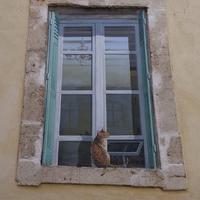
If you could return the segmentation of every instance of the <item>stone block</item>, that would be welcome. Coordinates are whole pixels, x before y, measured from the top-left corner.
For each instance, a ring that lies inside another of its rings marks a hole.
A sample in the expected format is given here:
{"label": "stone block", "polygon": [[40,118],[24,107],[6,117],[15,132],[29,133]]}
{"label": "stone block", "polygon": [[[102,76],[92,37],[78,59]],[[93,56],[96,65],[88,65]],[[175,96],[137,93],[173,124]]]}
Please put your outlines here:
{"label": "stone block", "polygon": [[23,120],[39,121],[43,121],[44,107],[44,86],[40,85],[33,84],[30,80],[28,85],[27,83],[27,86],[25,92],[24,102],[23,115]]}
{"label": "stone block", "polygon": [[41,135],[39,135],[41,129],[41,125],[22,125],[20,137],[19,152],[19,158],[22,159],[27,159],[34,158],[36,155],[37,150],[36,147],[36,142],[37,140],[41,140]]}
{"label": "stone block", "polygon": [[174,164],[179,164],[183,163],[183,159],[182,150],[181,138],[179,137],[172,137],[170,140],[170,142],[168,150],[167,149],[168,162]]}

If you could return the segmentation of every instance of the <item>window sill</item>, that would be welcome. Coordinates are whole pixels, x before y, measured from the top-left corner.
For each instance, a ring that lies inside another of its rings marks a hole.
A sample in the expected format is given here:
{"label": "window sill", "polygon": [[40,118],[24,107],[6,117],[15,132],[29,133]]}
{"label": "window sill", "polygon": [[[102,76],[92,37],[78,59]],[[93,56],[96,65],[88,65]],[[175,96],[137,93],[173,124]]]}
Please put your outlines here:
{"label": "window sill", "polygon": [[23,160],[19,160],[17,174],[17,179],[18,185],[27,185],[38,186],[43,183],[81,184],[100,185],[115,185],[141,187],[156,187],[161,188],[164,190],[183,190],[187,189],[184,168],[183,164],[175,164],[170,166],[166,169],[156,169],[128,168],[102,168],[80,167],[82,168],[63,166],[43,166],[33,162],[35,161],[21,159]]}

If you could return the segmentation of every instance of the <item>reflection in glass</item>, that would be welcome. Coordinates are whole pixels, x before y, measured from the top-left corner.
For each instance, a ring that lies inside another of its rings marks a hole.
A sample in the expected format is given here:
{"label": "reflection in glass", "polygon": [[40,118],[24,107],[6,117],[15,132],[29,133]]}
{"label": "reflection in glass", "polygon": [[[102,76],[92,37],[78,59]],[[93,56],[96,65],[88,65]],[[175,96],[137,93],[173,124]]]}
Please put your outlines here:
{"label": "reflection in glass", "polygon": [[86,166],[91,166],[91,157],[90,152],[91,142],[86,141],[70,142],[63,141],[59,142],[59,148],[58,161],[58,165],[75,166],[79,167]]}
{"label": "reflection in glass", "polygon": [[62,95],[61,104],[61,109],[60,130],[60,135],[91,135],[92,114],[92,99],[91,95]]}
{"label": "reflection in glass", "polygon": [[75,55],[76,56],[78,56],[83,59],[87,57],[87,58],[84,62],[84,66],[81,66],[80,62],[76,59],[70,59],[69,56],[74,56],[74,55],[64,55],[63,59],[62,74],[62,90],[90,90],[92,87],[92,74],[91,76],[92,70],[92,60],[91,55]]}
{"label": "reflection in glass", "polygon": [[106,55],[105,59],[106,69],[106,89],[109,90],[137,90],[138,88],[137,70],[137,66],[136,55]]}
{"label": "reflection in glass", "polygon": [[141,147],[143,144],[143,142],[141,141],[122,141],[124,140],[120,141],[110,141],[109,139],[108,144],[108,151],[111,152],[131,152],[136,154],[140,152],[141,151]]}
{"label": "reflection in glass", "polygon": [[137,95],[130,95],[126,94],[122,95],[123,94],[117,94],[109,95],[111,94],[107,95],[106,94],[107,118],[107,129],[111,136],[112,135],[141,135],[140,121],[139,102],[139,96]]}
{"label": "reflection in glass", "polygon": [[133,51],[136,49],[135,46],[135,28],[133,27],[105,27],[105,50],[108,51],[120,50],[122,51],[126,50],[127,51]]}
{"label": "reflection in glass", "polygon": [[63,50],[66,51],[86,51],[91,50],[92,43],[91,40],[92,32],[92,28],[90,27],[66,27],[64,28],[63,39]]}
{"label": "reflection in glass", "polygon": [[121,154],[117,155],[111,155],[110,158],[110,163],[113,165],[122,165],[126,163],[128,159],[128,163],[126,167],[129,168],[144,168],[145,166],[144,148],[145,147],[142,147],[140,152],[139,155],[124,155],[126,154],[120,155]]}

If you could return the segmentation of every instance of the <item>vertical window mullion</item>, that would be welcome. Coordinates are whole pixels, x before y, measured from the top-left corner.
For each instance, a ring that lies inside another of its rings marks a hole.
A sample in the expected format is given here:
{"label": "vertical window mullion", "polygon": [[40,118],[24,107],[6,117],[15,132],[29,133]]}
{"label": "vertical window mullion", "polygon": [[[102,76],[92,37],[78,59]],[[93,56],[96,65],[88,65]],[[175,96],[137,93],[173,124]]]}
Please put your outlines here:
{"label": "vertical window mullion", "polygon": [[96,130],[95,135],[97,131],[98,130],[102,130],[100,129],[105,128],[104,119],[104,113],[103,109],[104,105],[104,99],[103,95],[105,88],[104,89],[103,74],[103,57],[102,53],[103,45],[102,28],[102,24],[100,23],[96,23],[96,38],[95,57],[95,99],[96,115],[95,124]]}
{"label": "vertical window mullion", "polygon": [[92,138],[94,138],[96,134],[96,96],[95,98],[96,90],[96,66],[95,68],[96,64],[96,49],[95,51],[96,45],[96,27],[93,23],[92,28]]}
{"label": "vertical window mullion", "polygon": [[102,24],[102,80],[103,84],[102,82],[103,86],[102,84],[103,90],[103,95],[102,93],[103,97],[102,96],[103,100],[102,107],[103,112],[103,116],[104,122],[103,120],[104,126],[104,128],[107,129],[107,110],[106,106],[107,108],[106,103],[106,73],[105,58],[106,53],[105,48],[105,25]]}

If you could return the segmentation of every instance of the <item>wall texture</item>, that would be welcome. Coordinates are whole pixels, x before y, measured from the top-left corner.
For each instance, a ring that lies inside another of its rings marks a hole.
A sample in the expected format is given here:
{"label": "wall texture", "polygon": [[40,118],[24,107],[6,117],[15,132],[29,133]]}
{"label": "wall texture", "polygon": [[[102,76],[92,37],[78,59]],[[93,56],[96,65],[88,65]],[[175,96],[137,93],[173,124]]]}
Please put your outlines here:
{"label": "wall texture", "polygon": [[73,185],[53,185],[44,184],[38,187],[17,186],[15,180],[21,118],[25,68],[26,44],[27,43],[29,3],[27,0],[22,0],[17,2],[13,0],[8,1],[2,0],[0,10],[0,40],[1,44],[0,49],[0,67],[1,71],[0,76],[0,164],[0,199],[5,200],[18,199],[23,200],[27,199],[31,200],[38,199],[45,200],[66,199],[88,199],[86,200],[99,199],[139,199],[148,200],[152,199],[157,200],[161,199],[166,200],[196,200],[200,199],[200,194],[199,190],[200,184],[200,176],[199,172],[200,166],[200,162],[198,158],[200,157],[200,135],[198,134],[200,127],[199,118],[200,120],[200,107],[199,103],[200,93],[198,81],[200,81],[199,57],[200,53],[200,29],[199,14],[200,4],[199,0],[187,1],[189,0],[166,0],[168,30],[173,81],[175,93],[179,126],[183,143],[184,160],[186,165],[186,169],[188,182],[188,190],[176,192],[165,192],[160,189],[137,188],[113,186],[95,186]]}
{"label": "wall texture", "polygon": [[199,143],[200,137],[199,133],[200,127],[199,118],[200,120],[200,83],[199,85],[200,77],[200,61],[199,57],[200,53],[200,22],[198,19],[200,15],[199,11],[200,7],[200,2],[197,0],[190,1],[186,0],[177,0],[176,3],[171,0],[166,0],[166,4],[168,13],[168,26],[172,72],[175,92],[179,125],[183,141],[185,162],[187,170],[188,184],[189,189],[188,192],[188,196],[191,199],[200,199],[200,191],[197,190],[200,186],[200,175],[198,172],[200,168],[200,162],[199,157],[200,147]]}

